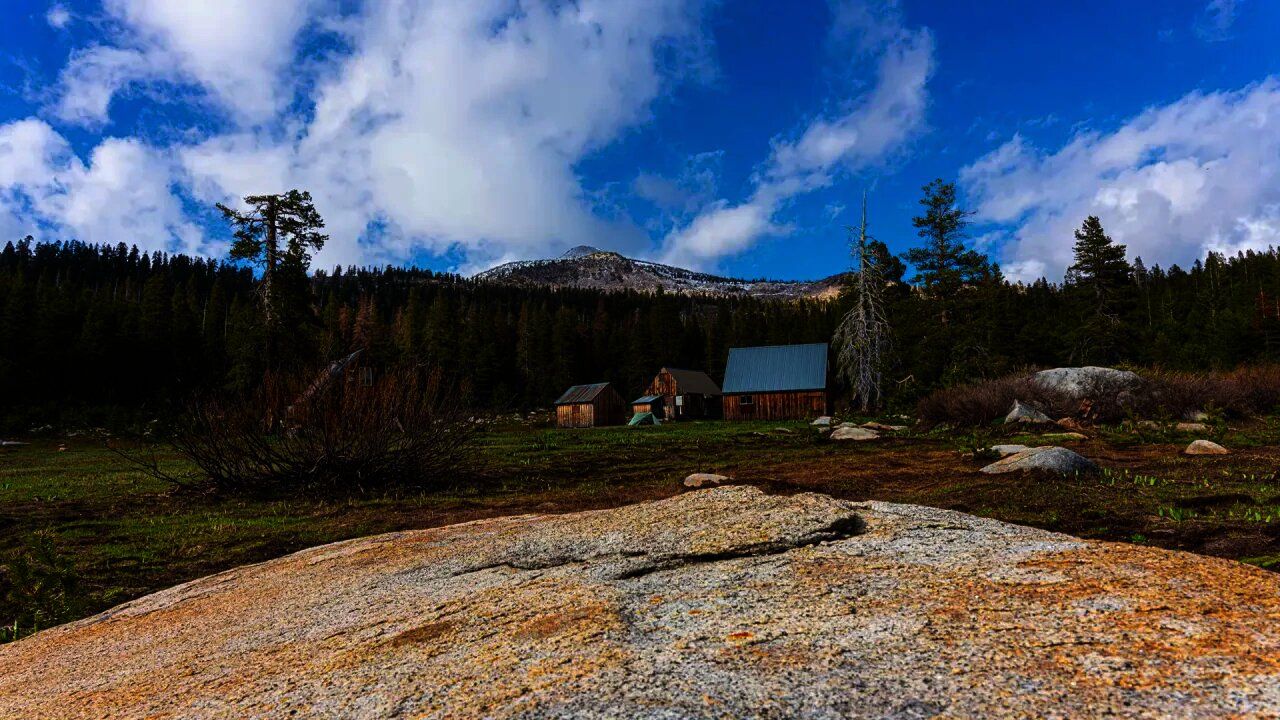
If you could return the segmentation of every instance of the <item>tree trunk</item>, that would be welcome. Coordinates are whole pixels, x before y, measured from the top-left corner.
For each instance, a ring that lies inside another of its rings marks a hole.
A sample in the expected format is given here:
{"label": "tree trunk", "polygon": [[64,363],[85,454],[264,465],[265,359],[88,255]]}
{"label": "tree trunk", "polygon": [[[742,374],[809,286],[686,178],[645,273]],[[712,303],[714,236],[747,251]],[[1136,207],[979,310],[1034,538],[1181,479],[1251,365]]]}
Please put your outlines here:
{"label": "tree trunk", "polygon": [[264,308],[266,339],[266,349],[265,358],[268,369],[272,367],[275,356],[277,310],[274,283],[274,276],[278,261],[277,201],[275,197],[268,198],[264,215],[266,226],[265,249],[265,264],[263,280]]}

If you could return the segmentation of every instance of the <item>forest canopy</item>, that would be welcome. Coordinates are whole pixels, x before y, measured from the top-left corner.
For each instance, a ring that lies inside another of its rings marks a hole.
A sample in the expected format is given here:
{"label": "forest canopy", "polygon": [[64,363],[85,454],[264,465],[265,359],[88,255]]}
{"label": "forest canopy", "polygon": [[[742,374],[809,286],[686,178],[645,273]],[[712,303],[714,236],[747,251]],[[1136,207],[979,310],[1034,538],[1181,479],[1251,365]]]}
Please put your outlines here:
{"label": "forest canopy", "polygon": [[[580,290],[518,289],[418,268],[335,268],[296,278],[305,311],[282,339],[281,363],[309,371],[363,347],[365,362],[374,367],[408,366],[438,368],[454,378],[466,403],[480,411],[546,407],[568,384],[606,380],[635,395],[662,365],[705,369],[719,381],[730,346],[828,341],[853,299],[782,301]],[[115,424],[162,415],[190,397],[213,391],[248,391],[265,372],[257,280],[249,268],[205,258],[140,252],[136,247],[34,242],[30,238],[4,245],[0,264],[0,429],[22,429],[50,423]],[[1116,272],[1114,252],[1099,254],[1101,228],[1084,224],[1085,251],[1065,283],[1010,284],[993,267],[944,298],[906,283],[901,262],[887,264],[885,303],[893,334],[892,352],[885,362],[885,397],[891,406],[905,407],[930,390],[972,379],[995,377],[1026,366],[1122,364],[1184,370],[1219,369],[1280,359],[1280,254],[1274,251],[1208,255],[1188,268],[1146,266],[1136,259],[1128,272]],[[939,303],[946,303],[945,323],[939,323]]]}

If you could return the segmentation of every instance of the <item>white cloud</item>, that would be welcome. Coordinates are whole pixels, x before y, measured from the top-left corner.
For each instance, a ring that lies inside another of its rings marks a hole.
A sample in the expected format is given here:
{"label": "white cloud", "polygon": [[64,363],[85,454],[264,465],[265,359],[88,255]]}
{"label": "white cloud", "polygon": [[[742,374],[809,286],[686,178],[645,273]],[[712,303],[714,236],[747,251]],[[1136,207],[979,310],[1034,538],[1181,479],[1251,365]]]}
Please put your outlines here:
{"label": "white cloud", "polygon": [[87,165],[77,157],[66,140],[43,121],[28,119],[0,126],[0,217],[7,218],[6,229],[39,235],[44,227],[55,239],[76,239],[92,243],[134,243],[147,250],[178,250],[195,253],[219,250],[204,243],[201,231],[186,219],[180,200],[171,190],[172,167],[164,154],[133,139],[105,139],[92,152]]}
{"label": "white cloud", "polygon": [[[239,196],[266,180],[310,189],[329,225],[331,243],[316,260],[327,263],[403,258],[419,247],[435,253],[461,249],[474,267],[506,258],[538,256],[572,244],[642,245],[645,239],[636,228],[600,219],[593,212],[574,165],[630,127],[648,119],[649,106],[668,80],[660,65],[662,47],[695,39],[700,27],[699,5],[685,0],[658,0],[642,3],[583,0],[575,4],[511,3],[500,0],[394,1],[374,4],[348,31],[353,51],[317,89],[314,117],[295,141],[275,142],[261,136],[221,138],[182,151],[183,166],[204,198]],[[356,241],[371,222],[389,230],[374,244]],[[243,164],[249,160],[266,166],[247,172]]]}
{"label": "white cloud", "polygon": [[89,127],[102,126],[108,121],[110,104],[115,96],[132,82],[145,77],[160,77],[169,72],[163,63],[157,63],[155,58],[136,50],[105,46],[94,46],[74,53],[60,77],[58,99],[52,109],[56,117],[64,121]]}
{"label": "white cloud", "polygon": [[120,25],[116,44],[75,53],[60,77],[55,113],[62,119],[92,125],[105,123],[110,97],[134,82],[158,82],[192,84],[203,89],[215,105],[235,121],[252,124],[270,121],[290,99],[295,88],[290,74],[284,72],[293,60],[295,38],[308,20],[308,11],[318,0],[131,0],[105,0],[105,10]]}
{"label": "white cloud", "polygon": [[846,3],[835,6],[836,33],[857,33],[862,40],[852,51],[855,55],[878,54],[876,82],[869,92],[853,101],[842,115],[814,119],[795,140],[774,139],[771,155],[754,179],[755,187],[747,201],[736,205],[722,199],[707,205],[688,225],[669,234],[663,241],[662,258],[665,262],[692,267],[708,267],[721,258],[747,249],[764,236],[786,232],[773,218],[789,199],[831,184],[839,172],[871,166],[897,151],[924,126],[927,101],[926,84],[933,66],[933,40],[928,30],[908,30],[897,24],[900,19],[893,4],[881,4],[870,10],[865,3]]}
{"label": "white cloud", "polygon": [[1130,258],[1140,255],[1149,264],[1189,263],[1210,249],[1230,253],[1280,244],[1280,81],[1273,79],[1232,92],[1192,93],[1166,106],[1151,108],[1110,133],[1088,132],[1078,135],[1056,152],[1042,152],[1018,136],[962,170],[961,183],[978,206],[979,220],[1008,226],[1008,239],[1001,253],[1005,271],[1016,279],[1031,280],[1043,274],[1059,279],[1071,261],[1072,233],[1088,215],[1097,215],[1116,241],[1127,245]]}
{"label": "white cloud", "polygon": [[72,15],[68,9],[62,4],[53,4],[47,12],[45,17],[48,24],[52,27],[60,30],[66,28],[70,23],[72,19]]}

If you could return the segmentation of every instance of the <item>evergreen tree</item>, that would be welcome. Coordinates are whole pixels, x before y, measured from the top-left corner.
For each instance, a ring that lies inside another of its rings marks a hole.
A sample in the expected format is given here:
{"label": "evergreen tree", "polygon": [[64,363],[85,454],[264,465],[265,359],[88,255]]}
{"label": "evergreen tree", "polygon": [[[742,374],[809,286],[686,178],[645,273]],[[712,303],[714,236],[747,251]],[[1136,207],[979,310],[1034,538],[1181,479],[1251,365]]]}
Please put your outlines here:
{"label": "evergreen tree", "polygon": [[1117,290],[1131,282],[1133,269],[1126,260],[1126,246],[1117,244],[1105,233],[1098,217],[1090,215],[1075,233],[1074,262],[1067,270],[1067,282],[1088,286],[1092,289],[1100,313],[1104,312],[1108,303]]}
{"label": "evergreen tree", "polygon": [[922,188],[924,196],[919,202],[924,208],[924,213],[911,219],[925,245],[907,250],[906,259],[916,268],[917,274],[912,280],[934,298],[948,298],[966,285],[989,279],[992,273],[992,267],[985,256],[966,247],[963,242],[967,237],[968,218],[973,214],[958,207],[955,184],[937,179]]}
{"label": "evergreen tree", "polygon": [[328,237],[318,231],[324,227],[324,222],[314,206],[309,192],[301,192],[295,189],[283,194],[246,196],[243,201],[251,210],[242,212],[218,203],[217,207],[234,229],[235,240],[230,251],[231,259],[248,261],[263,268],[262,289],[268,367],[273,363],[281,327],[295,327],[289,310],[297,311],[300,300],[309,308],[309,298],[300,298],[299,293],[314,251],[321,250]]}

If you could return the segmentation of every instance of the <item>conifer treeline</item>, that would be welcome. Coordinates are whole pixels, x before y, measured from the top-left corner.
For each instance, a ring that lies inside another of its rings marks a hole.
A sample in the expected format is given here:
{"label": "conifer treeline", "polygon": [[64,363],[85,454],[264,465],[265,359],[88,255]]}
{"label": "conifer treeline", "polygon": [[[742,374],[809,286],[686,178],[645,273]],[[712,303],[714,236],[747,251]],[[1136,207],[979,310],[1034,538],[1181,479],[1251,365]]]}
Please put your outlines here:
{"label": "conifer treeline", "polygon": [[[441,368],[455,375],[468,401],[479,409],[546,407],[568,384],[607,380],[634,396],[662,365],[704,368],[719,380],[730,346],[828,341],[849,300],[788,302],[578,290],[518,289],[420,270],[387,267],[320,271],[309,280],[310,318],[292,329],[286,354],[297,368],[314,368],[361,347],[374,367],[404,363]],[[136,248],[22,241],[5,244],[0,260],[0,430],[63,422],[113,423],[161,413],[199,392],[251,388],[264,372],[257,284],[250,270],[214,260],[139,252]],[[1221,368],[1280,359],[1280,254],[1270,250],[1225,257],[1213,253],[1189,269],[1134,266],[1125,284],[1106,297],[1107,328],[1099,330],[1097,291],[1084,283],[1014,285],[994,273],[955,292],[941,316],[933,298],[901,281],[901,266],[891,268],[886,302],[894,333],[893,353],[886,367],[888,400],[903,404],[940,385],[1002,374],[1027,365],[1128,364],[1185,369]]]}

